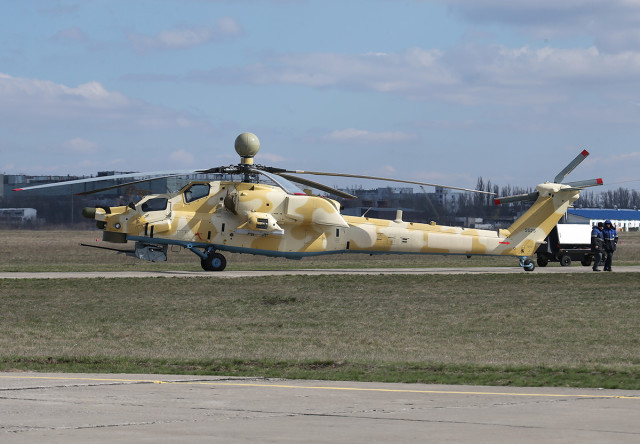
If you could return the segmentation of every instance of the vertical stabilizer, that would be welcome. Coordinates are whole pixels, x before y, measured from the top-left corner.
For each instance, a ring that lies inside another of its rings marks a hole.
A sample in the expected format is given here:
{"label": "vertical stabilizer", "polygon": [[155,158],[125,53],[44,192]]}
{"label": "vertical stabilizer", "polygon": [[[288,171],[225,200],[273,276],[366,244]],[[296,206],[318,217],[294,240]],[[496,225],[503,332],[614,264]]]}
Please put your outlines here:
{"label": "vertical stabilizer", "polygon": [[566,185],[551,183],[547,183],[536,186],[538,197],[533,205],[507,229],[510,248],[504,254],[523,256],[531,256],[566,212],[569,207],[579,196],[579,190]]}

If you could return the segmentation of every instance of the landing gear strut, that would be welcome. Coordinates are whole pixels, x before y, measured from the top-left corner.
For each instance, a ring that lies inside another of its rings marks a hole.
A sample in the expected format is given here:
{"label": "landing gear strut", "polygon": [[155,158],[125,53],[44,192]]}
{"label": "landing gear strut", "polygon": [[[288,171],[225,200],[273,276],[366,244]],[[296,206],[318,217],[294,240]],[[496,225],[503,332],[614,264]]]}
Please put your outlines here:
{"label": "landing gear strut", "polygon": [[201,264],[202,268],[206,271],[223,271],[226,266],[226,259],[222,254],[210,251],[205,258],[201,259]]}

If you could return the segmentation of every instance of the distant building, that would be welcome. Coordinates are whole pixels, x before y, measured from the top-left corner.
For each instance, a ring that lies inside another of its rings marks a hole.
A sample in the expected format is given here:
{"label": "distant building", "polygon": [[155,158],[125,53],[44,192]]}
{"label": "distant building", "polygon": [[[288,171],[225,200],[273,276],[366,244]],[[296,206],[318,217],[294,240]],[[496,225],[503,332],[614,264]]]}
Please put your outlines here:
{"label": "distant building", "polygon": [[628,209],[584,209],[572,208],[567,211],[566,223],[580,223],[592,225],[602,221],[609,220],[620,230],[625,231],[635,231],[640,229],[640,211]]}
{"label": "distant building", "polygon": [[37,220],[37,210],[32,208],[0,208],[0,227],[13,226],[22,226],[28,224],[35,224]]}

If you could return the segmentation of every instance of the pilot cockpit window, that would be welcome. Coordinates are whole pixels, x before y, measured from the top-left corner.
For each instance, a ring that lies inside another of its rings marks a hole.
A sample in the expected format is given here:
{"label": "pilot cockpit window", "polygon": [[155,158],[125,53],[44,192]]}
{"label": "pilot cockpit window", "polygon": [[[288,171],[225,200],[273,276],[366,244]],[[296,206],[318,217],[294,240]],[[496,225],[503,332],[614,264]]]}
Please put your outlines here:
{"label": "pilot cockpit window", "polygon": [[152,198],[141,204],[141,208],[143,212],[160,211],[166,210],[167,206],[168,198]]}
{"label": "pilot cockpit window", "polygon": [[187,203],[191,202],[209,195],[210,185],[208,184],[195,184],[190,187],[184,192],[184,198]]}

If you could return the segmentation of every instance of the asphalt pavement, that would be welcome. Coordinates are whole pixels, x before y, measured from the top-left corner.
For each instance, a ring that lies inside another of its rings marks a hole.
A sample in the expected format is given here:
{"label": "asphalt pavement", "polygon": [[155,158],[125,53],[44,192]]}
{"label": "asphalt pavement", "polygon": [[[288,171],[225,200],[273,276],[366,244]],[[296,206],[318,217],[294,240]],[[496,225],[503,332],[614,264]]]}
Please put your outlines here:
{"label": "asphalt pavement", "polygon": [[[119,278],[164,277],[181,278],[192,277],[228,278],[287,275],[393,275],[448,274],[506,274],[521,273],[542,274],[573,273],[593,273],[591,267],[578,266],[562,267],[537,267],[533,272],[526,272],[520,267],[462,267],[440,268],[396,268],[346,269],[301,269],[279,270],[241,270],[217,272],[195,271],[127,271],[105,272],[101,271],[91,272],[0,272],[0,279],[48,279]],[[621,266],[614,268],[613,273],[640,273],[640,266]]]}
{"label": "asphalt pavement", "polygon": [[84,443],[199,442],[250,443],[260,442],[351,443],[389,442],[558,443],[640,443],[640,391],[556,388],[521,388],[342,382],[158,375],[6,373],[0,373],[0,443]]}

